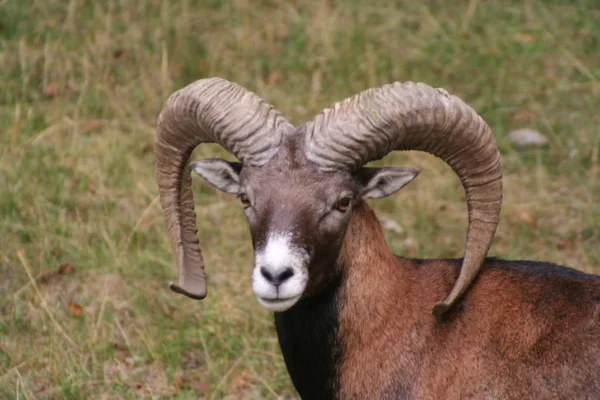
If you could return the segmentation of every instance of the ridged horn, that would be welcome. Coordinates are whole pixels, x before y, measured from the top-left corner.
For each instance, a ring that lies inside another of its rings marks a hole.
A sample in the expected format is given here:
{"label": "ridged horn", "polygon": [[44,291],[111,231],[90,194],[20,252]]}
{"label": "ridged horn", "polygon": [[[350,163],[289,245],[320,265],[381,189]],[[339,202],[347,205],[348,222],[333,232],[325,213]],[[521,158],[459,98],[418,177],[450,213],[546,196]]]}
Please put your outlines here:
{"label": "ridged horn", "polygon": [[169,235],[179,270],[178,284],[170,283],[171,290],[195,299],[203,299],[207,292],[205,271],[198,238],[191,183],[190,169],[188,163],[191,154],[195,147],[202,143],[217,143],[233,154],[245,165],[263,165],[275,154],[281,142],[283,133],[292,126],[281,114],[257,95],[234,83],[218,78],[210,78],[197,81],[171,95],[167,101],[158,118],[155,141],[156,175],[160,198]]}
{"label": "ridged horn", "polygon": [[367,90],[336,104],[325,110],[307,125],[305,151],[310,160],[325,169],[346,169],[352,171],[370,161],[376,160],[395,150],[418,150],[433,154],[447,163],[459,176],[466,193],[469,221],[464,256],[459,276],[446,299],[434,305],[433,314],[439,318],[462,296],[476,277],[491,245],[499,219],[502,200],[502,177],[500,156],[490,129],[480,116],[470,107],[457,97],[450,95],[443,89],[435,89],[425,84],[408,82],[391,84]]}

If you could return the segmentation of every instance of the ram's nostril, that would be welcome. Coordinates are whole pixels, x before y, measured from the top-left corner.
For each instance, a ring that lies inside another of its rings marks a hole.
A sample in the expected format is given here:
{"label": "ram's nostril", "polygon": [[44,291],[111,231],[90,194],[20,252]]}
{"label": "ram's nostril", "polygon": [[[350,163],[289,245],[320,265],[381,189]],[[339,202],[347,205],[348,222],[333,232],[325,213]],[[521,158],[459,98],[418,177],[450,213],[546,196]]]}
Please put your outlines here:
{"label": "ram's nostril", "polygon": [[279,281],[282,282],[288,279],[294,275],[293,269],[289,267],[288,266],[279,276]]}
{"label": "ram's nostril", "polygon": [[271,271],[265,267],[261,267],[260,270],[261,275],[268,281],[274,285],[277,286],[293,276],[294,272],[292,268],[288,267],[282,270],[275,271]]}
{"label": "ram's nostril", "polygon": [[265,267],[261,267],[260,270],[261,274],[264,278],[270,282],[274,281],[273,280],[273,276]]}

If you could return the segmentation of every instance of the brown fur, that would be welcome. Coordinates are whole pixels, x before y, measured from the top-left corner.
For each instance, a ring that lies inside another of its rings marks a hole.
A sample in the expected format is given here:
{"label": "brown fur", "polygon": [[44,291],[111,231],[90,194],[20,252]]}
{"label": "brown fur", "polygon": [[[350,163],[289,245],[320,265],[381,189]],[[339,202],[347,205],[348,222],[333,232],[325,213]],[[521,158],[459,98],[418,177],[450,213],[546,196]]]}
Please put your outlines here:
{"label": "brown fur", "polygon": [[[547,263],[487,259],[477,278],[466,294],[439,321],[431,313],[433,305],[448,294],[458,276],[462,260],[410,260],[395,256],[387,247],[382,229],[373,212],[362,198],[364,188],[373,182],[364,179],[378,171],[325,171],[308,161],[300,149],[303,136],[291,136],[268,164],[260,167],[244,166],[240,173],[240,190],[247,195],[252,205],[246,211],[254,247],[261,248],[270,233],[284,232],[290,234],[293,245],[306,251],[308,280],[301,299],[291,307],[274,315],[282,353],[296,389],[305,399],[530,399],[599,399],[600,387],[600,277]],[[336,203],[343,197],[352,197],[352,206],[343,212],[336,209]]]}
{"label": "brown fur", "polygon": [[529,268],[526,262],[507,262],[487,260],[479,276],[464,298],[454,307],[442,322],[437,322],[431,312],[433,304],[447,293],[456,279],[460,262],[446,260],[416,261],[398,258],[389,251],[381,228],[373,212],[364,201],[355,207],[345,236],[340,258],[342,273],[340,290],[338,339],[341,345],[341,353],[336,375],[338,399],[406,399],[591,399],[600,397],[600,278],[547,264]]}

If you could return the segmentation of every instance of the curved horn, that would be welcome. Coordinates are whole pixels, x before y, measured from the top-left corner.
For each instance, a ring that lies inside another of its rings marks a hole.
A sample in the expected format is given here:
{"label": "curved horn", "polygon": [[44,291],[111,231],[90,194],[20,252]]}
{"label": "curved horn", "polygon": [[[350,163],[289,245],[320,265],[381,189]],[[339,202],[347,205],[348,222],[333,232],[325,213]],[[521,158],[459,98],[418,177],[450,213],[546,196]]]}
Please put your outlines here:
{"label": "curved horn", "polygon": [[498,223],[502,199],[502,177],[500,156],[490,129],[478,114],[461,100],[442,89],[435,89],[424,84],[408,82],[403,84],[395,83],[378,88],[366,90],[325,110],[307,125],[305,148],[309,159],[323,168],[355,170],[367,162],[378,159],[395,150],[418,150],[430,153],[444,160],[458,174],[466,192],[469,220],[464,256],[460,273],[450,293],[444,301],[436,304],[433,309],[433,314],[440,318],[468,288],[477,275],[489,249]]}
{"label": "curved horn", "polygon": [[283,133],[292,126],[281,114],[257,95],[234,83],[218,78],[211,78],[197,81],[171,95],[159,115],[155,140],[156,174],[162,208],[178,266],[179,274],[178,284],[170,283],[171,290],[195,299],[203,299],[207,293],[203,261],[197,233],[196,220],[191,184],[190,169],[187,165],[191,154],[195,147],[202,143],[217,143],[233,154],[245,164],[262,165],[274,155],[282,139]]}

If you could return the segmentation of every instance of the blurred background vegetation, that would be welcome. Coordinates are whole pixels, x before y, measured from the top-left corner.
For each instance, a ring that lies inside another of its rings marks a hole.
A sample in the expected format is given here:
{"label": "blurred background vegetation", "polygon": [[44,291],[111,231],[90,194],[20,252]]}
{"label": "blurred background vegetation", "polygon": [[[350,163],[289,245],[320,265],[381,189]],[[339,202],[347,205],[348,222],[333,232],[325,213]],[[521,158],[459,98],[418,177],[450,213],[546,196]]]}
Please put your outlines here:
{"label": "blurred background vegetation", "polygon": [[[153,167],[153,137],[156,118],[164,101],[175,90],[202,77],[219,76],[239,83],[263,96],[296,124],[309,120],[325,106],[370,87],[396,81],[420,81],[449,90],[474,107],[493,128],[503,157],[506,199],[491,256],[555,261],[589,272],[600,273],[600,180],[598,156],[600,146],[600,7],[597,0],[450,1],[218,0],[2,0],[0,6],[0,398],[17,399],[219,398],[240,399],[296,398],[276,342],[271,314],[258,307],[250,287],[252,251],[246,224],[237,199],[218,193],[199,179],[194,179],[199,227],[210,284],[209,298],[199,303],[169,292],[167,282],[177,276],[157,196]],[[389,245],[397,253],[413,257],[461,257],[467,227],[463,190],[451,170],[437,159],[422,153],[390,155],[378,163],[412,166],[423,170],[418,179],[397,196],[372,202],[386,228]],[[548,146],[518,149],[509,141],[508,132],[520,128],[536,129],[548,138]],[[211,144],[197,151],[194,157],[227,156]]]}

